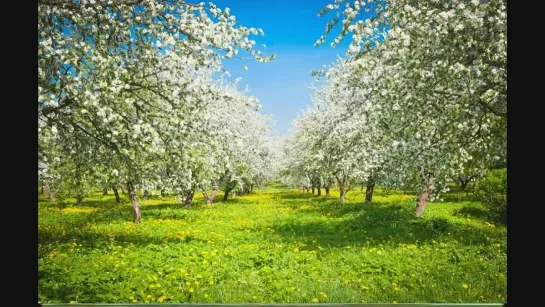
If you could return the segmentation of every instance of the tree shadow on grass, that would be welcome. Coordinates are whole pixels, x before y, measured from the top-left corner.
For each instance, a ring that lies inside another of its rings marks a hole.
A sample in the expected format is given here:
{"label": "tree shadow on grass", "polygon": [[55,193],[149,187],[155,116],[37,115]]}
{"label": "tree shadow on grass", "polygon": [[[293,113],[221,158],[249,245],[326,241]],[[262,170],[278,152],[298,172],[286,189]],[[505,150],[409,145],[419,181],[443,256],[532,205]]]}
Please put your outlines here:
{"label": "tree shadow on grass", "polygon": [[353,246],[366,246],[410,244],[417,244],[446,237],[466,245],[475,245],[488,244],[498,237],[498,233],[490,229],[476,227],[471,225],[456,223],[443,218],[431,217],[415,217],[413,201],[409,201],[402,204],[383,202],[362,205],[350,204],[340,204],[318,205],[309,211],[321,216],[327,216],[332,218],[324,221],[289,219],[276,221],[274,227],[275,232],[285,241],[298,241],[311,245],[315,242],[322,246],[338,247]]}
{"label": "tree shadow on grass", "polygon": [[204,239],[197,238],[190,234],[179,235],[175,234],[171,234],[167,236],[152,236],[140,234],[112,233],[106,233],[85,231],[80,229],[67,230],[59,229],[42,230],[38,234],[38,243],[44,245],[51,244],[56,245],[66,243],[75,242],[89,248],[97,248],[113,244],[123,246],[133,245],[140,246],[147,246],[152,244],[157,245],[163,245],[168,242],[171,243],[187,243],[193,241],[207,242]]}
{"label": "tree shadow on grass", "polygon": [[490,218],[489,214],[486,210],[469,205],[468,205],[454,211],[453,214],[455,216],[459,216],[467,218],[476,218],[481,220],[490,222]]}
{"label": "tree shadow on grass", "polygon": [[316,194],[308,193],[301,191],[296,191],[292,192],[285,192],[281,194],[277,195],[275,195],[275,197],[283,200],[288,199],[297,199],[303,201],[307,200],[310,198],[318,198],[322,197],[325,198],[324,196],[325,192],[321,195],[323,196],[319,196]]}

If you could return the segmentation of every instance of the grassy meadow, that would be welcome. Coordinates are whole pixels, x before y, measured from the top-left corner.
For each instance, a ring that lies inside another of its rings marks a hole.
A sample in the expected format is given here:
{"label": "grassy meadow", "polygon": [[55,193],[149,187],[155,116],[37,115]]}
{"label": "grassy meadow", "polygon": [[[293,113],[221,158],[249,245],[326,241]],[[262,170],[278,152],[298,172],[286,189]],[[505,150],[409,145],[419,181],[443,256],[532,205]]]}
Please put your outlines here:
{"label": "grassy meadow", "polygon": [[414,196],[395,191],[376,190],[372,204],[363,204],[365,194],[358,188],[348,193],[346,204],[339,204],[337,191],[332,189],[332,198],[326,198],[275,184],[250,194],[223,201],[219,194],[212,207],[204,208],[202,195],[196,195],[193,209],[184,209],[177,198],[153,196],[142,201],[142,224],[134,225],[127,195],[123,195],[122,203],[116,205],[112,191],[105,197],[99,192],[84,200],[83,206],[61,205],[40,195],[38,205],[38,293],[40,302],[103,302],[136,303],[157,302],[230,303],[300,303],[345,302],[349,303],[478,302],[506,302],[506,227],[487,222],[485,209],[464,192],[453,191],[444,197],[444,202],[429,203],[423,217],[416,218]]}

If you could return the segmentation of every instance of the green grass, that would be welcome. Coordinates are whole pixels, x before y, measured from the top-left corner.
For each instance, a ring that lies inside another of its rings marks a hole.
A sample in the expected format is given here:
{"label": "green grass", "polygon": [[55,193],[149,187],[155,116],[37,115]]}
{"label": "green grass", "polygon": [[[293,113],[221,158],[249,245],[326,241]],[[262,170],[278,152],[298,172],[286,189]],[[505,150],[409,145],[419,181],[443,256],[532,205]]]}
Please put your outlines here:
{"label": "green grass", "polygon": [[128,199],[119,205],[114,202],[113,195],[103,196],[98,193],[85,200],[83,207],[61,206],[40,196],[39,203],[38,278],[39,299],[43,302],[136,302],[251,303],[344,302],[348,303],[371,302],[389,303],[436,302],[506,302],[506,228],[487,222],[485,209],[461,192],[452,192],[443,203],[429,203],[423,218],[414,217],[414,196],[378,189],[371,204],[363,204],[364,194],[358,190],[349,192],[345,205],[338,202],[338,191],[333,191],[330,199],[274,184],[252,194],[223,201],[219,195],[212,208],[202,208],[203,199],[198,196],[193,209],[184,209],[177,199],[156,197],[142,201],[143,220],[141,225],[133,225]]}

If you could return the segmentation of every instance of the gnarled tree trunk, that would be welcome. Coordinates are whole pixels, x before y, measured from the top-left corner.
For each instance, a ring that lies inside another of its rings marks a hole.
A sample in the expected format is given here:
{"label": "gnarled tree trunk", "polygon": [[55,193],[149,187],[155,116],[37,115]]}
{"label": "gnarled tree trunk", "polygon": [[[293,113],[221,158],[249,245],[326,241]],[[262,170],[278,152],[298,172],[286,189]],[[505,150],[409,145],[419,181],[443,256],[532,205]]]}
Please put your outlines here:
{"label": "gnarled tree trunk", "polygon": [[201,191],[206,201],[206,205],[208,206],[212,204],[215,197],[217,193],[218,189],[218,187],[217,186],[213,186],[212,192],[211,194],[207,194],[205,189],[203,188],[201,188]]}
{"label": "gnarled tree trunk", "polygon": [[51,197],[51,191],[50,186],[48,182],[46,182],[42,187],[42,191],[45,196]]}
{"label": "gnarled tree trunk", "polygon": [[372,202],[372,198],[375,185],[375,184],[374,180],[370,179],[372,180],[368,180],[366,188],[366,195],[365,202],[368,203]]}
{"label": "gnarled tree trunk", "polygon": [[429,175],[425,176],[421,176],[421,188],[420,193],[417,199],[416,208],[416,216],[422,216],[424,212],[426,205],[430,195],[433,191],[435,187],[434,186],[434,180],[433,176]]}
{"label": "gnarled tree trunk", "polygon": [[341,178],[342,178],[342,180],[338,177],[336,175],[337,182],[339,186],[340,194],[340,202],[344,204],[346,193],[350,190],[345,187],[346,180],[347,182],[346,176],[343,175]]}
{"label": "gnarled tree trunk", "polygon": [[108,195],[108,191],[107,187],[103,187],[103,190],[102,195]]}
{"label": "gnarled tree trunk", "polygon": [[141,221],[141,211],[137,196],[137,192],[133,182],[129,181],[127,184],[127,188],[133,211],[133,220],[135,224],[139,224]]}
{"label": "gnarled tree trunk", "polygon": [[146,200],[148,199],[149,195],[149,191],[146,189],[145,188],[143,195],[143,199]]}
{"label": "gnarled tree trunk", "polygon": [[183,201],[184,207],[188,208],[192,206],[191,205],[193,200],[194,195],[194,191],[192,190],[187,190],[184,194],[184,199]]}
{"label": "gnarled tree trunk", "polygon": [[340,192],[340,202],[343,203],[344,203],[345,199],[345,196],[347,191],[345,191],[344,185],[340,184],[339,186]]}
{"label": "gnarled tree trunk", "polygon": [[230,192],[230,190],[225,190],[224,197],[223,195],[223,199],[225,202],[228,198],[228,196]]}
{"label": "gnarled tree trunk", "polygon": [[120,203],[120,198],[118,190],[116,187],[113,187],[112,189],[114,193],[116,201],[116,203]]}

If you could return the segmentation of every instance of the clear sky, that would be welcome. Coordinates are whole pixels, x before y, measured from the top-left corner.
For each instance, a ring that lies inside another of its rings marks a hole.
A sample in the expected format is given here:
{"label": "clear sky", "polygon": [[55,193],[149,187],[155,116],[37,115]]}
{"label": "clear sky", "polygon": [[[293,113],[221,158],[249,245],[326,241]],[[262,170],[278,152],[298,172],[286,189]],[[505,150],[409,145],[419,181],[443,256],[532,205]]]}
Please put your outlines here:
{"label": "clear sky", "polygon": [[[275,53],[277,57],[273,61],[265,63],[249,60],[230,59],[225,61],[224,65],[233,78],[241,77],[240,90],[247,84],[251,90],[250,94],[258,98],[262,106],[261,112],[265,114],[271,114],[276,122],[275,130],[272,135],[277,136],[288,134],[288,130],[291,122],[310,101],[311,90],[307,88],[315,78],[310,75],[311,70],[318,70],[324,65],[336,60],[337,55],[344,56],[349,44],[350,36],[334,48],[329,45],[340,29],[340,24],[332,36],[327,38],[326,42],[317,48],[312,47],[316,40],[324,33],[326,24],[335,16],[331,12],[319,18],[316,13],[334,0],[217,0],[213,2],[222,10],[228,6],[231,10],[231,14],[236,16],[238,24],[249,27],[257,27],[263,29],[265,36],[251,36],[256,42],[256,47],[267,55]],[[242,65],[247,65],[248,71],[242,71]],[[261,44],[265,44],[266,48],[262,48]]]}

